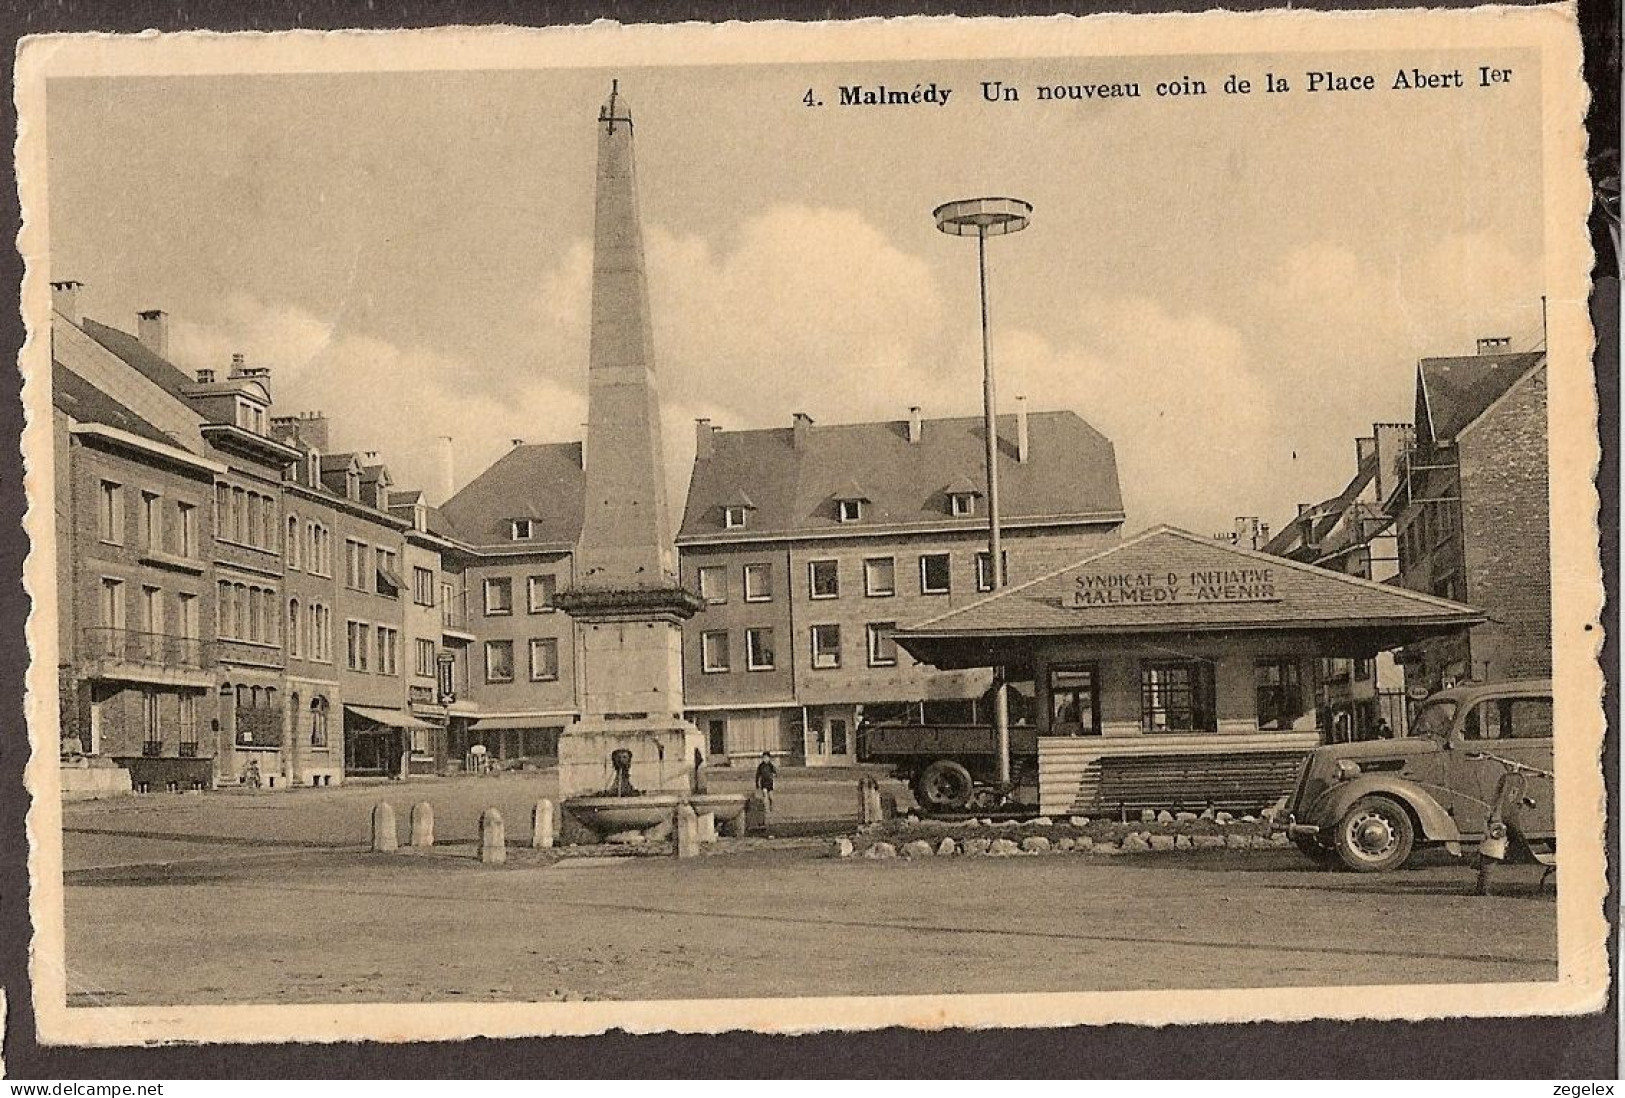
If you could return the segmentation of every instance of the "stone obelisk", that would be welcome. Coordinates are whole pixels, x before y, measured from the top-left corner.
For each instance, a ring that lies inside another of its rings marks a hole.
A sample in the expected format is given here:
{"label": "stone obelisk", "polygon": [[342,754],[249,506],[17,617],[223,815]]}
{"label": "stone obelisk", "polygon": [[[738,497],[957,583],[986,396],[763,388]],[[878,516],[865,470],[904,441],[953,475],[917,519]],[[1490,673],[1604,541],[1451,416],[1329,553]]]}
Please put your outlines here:
{"label": "stone obelisk", "polygon": [[574,584],[556,600],[580,626],[581,720],[565,729],[559,747],[560,797],[597,793],[611,784],[610,752],[622,747],[632,751],[631,783],[643,791],[687,791],[692,776],[694,751],[703,743],[699,731],[683,719],[681,624],[702,606],[698,596],[680,587],[666,497],[657,377],[633,157],[633,122],[627,104],[614,86],[599,116],[589,363],[584,522],[576,554]]}

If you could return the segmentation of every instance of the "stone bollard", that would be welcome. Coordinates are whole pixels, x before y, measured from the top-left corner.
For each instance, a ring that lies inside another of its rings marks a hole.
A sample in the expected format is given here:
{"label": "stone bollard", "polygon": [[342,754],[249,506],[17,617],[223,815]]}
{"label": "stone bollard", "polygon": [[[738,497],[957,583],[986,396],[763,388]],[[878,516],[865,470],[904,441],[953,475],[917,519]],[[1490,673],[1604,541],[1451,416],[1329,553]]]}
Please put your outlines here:
{"label": "stone bollard", "polygon": [[860,823],[865,825],[879,823],[883,820],[880,789],[878,781],[872,775],[865,775],[859,782],[860,814]]}
{"label": "stone bollard", "polygon": [[505,861],[506,851],[504,822],[500,811],[493,807],[483,811],[479,821],[480,843],[480,862],[487,864],[500,864]]}
{"label": "stone bollard", "polygon": [[554,807],[550,800],[542,799],[533,807],[532,822],[532,847],[536,849],[551,849],[554,844]]}
{"label": "stone bollard", "polygon": [[388,802],[380,802],[375,805],[372,815],[372,851],[377,852],[396,851],[398,843],[394,810]]}
{"label": "stone bollard", "polygon": [[434,813],[432,804],[426,802],[419,802],[412,807],[410,815],[411,847],[432,847],[434,843]]}
{"label": "stone bollard", "polygon": [[767,811],[765,799],[759,791],[750,795],[746,803],[743,815],[744,830],[746,834],[765,832],[767,825]]}
{"label": "stone bollard", "polygon": [[711,812],[697,814],[698,841],[703,844],[715,844],[718,839],[715,814]]}
{"label": "stone bollard", "polygon": [[880,804],[880,815],[883,820],[889,820],[897,817],[899,813],[896,793],[889,791],[880,791],[876,788]]}
{"label": "stone bollard", "polygon": [[700,846],[698,817],[691,805],[684,803],[678,806],[676,810],[674,844],[675,856],[680,859],[695,857],[700,853]]}

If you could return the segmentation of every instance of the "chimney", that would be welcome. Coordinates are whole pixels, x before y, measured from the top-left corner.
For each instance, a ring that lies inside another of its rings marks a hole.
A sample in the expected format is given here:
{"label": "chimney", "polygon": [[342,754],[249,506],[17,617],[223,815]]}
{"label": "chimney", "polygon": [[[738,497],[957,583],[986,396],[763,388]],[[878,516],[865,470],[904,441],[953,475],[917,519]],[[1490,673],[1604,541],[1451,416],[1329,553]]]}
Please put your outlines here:
{"label": "chimney", "polygon": [[1477,354],[1481,355],[1510,353],[1511,349],[1511,338],[1506,336],[1498,336],[1496,337],[1482,337],[1477,340]]}
{"label": "chimney", "polygon": [[231,355],[231,368],[228,376],[233,379],[241,378],[245,371],[246,358],[243,353],[238,352]]}
{"label": "chimney", "polygon": [[697,461],[710,459],[714,453],[714,432],[709,418],[696,418],[696,449],[695,456]]}
{"label": "chimney", "polygon": [[1257,547],[1261,549],[1270,542],[1270,528],[1268,524],[1263,522],[1258,522],[1258,545]]}
{"label": "chimney", "polygon": [[452,436],[447,435],[438,437],[440,452],[441,478],[439,503],[443,503],[454,495],[456,487],[453,442]]}
{"label": "chimney", "polygon": [[1379,498],[1384,501],[1393,493],[1398,483],[1403,455],[1415,444],[1415,432],[1412,424],[1398,423],[1378,423],[1373,425],[1378,469],[1378,479],[1377,486]]}
{"label": "chimney", "polygon": [[196,371],[196,379],[198,384],[213,384],[216,379],[216,374],[214,370],[209,368],[201,368]]}
{"label": "chimney", "polygon": [[909,418],[907,430],[907,440],[911,443],[919,443],[922,437],[923,428],[921,414],[921,407],[912,405],[909,409]]}
{"label": "chimney", "polygon": [[168,316],[162,309],[149,309],[138,312],[138,337],[141,343],[158,356],[167,358]]}
{"label": "chimney", "polygon": [[1017,461],[1023,463],[1028,462],[1030,455],[1030,445],[1029,424],[1026,400],[1025,395],[1018,395],[1016,399],[1017,457]]}
{"label": "chimney", "polygon": [[1236,516],[1233,521],[1234,531],[1233,544],[1241,546],[1257,547],[1252,545],[1252,535],[1251,530],[1256,524],[1256,519],[1245,516]]}
{"label": "chimney", "polygon": [[53,295],[52,308],[77,325],[81,320],[79,297],[84,284],[73,280],[51,281]]}
{"label": "chimney", "polygon": [[370,464],[374,464],[378,462],[379,452],[375,450],[368,450],[363,453],[363,457],[366,462]]}
{"label": "chimney", "polygon": [[793,416],[793,441],[795,449],[800,450],[805,447],[808,433],[813,424],[812,418],[804,412],[796,412]]}
{"label": "chimney", "polygon": [[511,438],[511,447],[518,447],[525,444],[523,438]]}

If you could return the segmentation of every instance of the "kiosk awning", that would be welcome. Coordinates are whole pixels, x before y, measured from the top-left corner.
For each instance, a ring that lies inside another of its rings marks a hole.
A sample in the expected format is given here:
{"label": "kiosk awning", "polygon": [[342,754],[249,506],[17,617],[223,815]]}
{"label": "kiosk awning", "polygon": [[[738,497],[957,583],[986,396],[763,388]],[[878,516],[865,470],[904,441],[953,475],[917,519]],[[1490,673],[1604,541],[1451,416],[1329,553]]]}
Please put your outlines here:
{"label": "kiosk awning", "polygon": [[431,729],[437,726],[421,720],[401,709],[352,705],[345,705],[346,711],[374,723],[395,728],[418,729]]}

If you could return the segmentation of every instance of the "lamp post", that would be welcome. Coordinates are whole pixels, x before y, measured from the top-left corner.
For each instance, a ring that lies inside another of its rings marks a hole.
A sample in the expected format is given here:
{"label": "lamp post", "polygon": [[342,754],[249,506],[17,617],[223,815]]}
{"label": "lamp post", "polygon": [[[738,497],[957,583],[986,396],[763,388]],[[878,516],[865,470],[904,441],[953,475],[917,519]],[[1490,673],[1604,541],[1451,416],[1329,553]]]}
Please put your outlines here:
{"label": "lamp post", "polygon": [[[1033,206],[1023,200],[1001,197],[986,197],[948,202],[932,210],[937,229],[947,235],[976,237],[980,294],[986,470],[989,523],[988,527],[990,588],[996,591],[1004,585],[999,503],[996,383],[991,357],[986,259],[986,238],[1018,232],[1029,225]],[[1010,784],[1008,706],[1003,667],[995,668],[994,718],[997,743],[998,781],[1004,791]]]}

